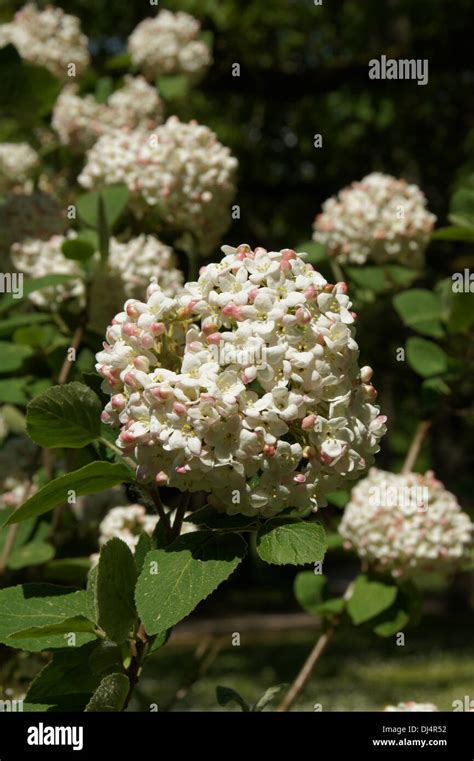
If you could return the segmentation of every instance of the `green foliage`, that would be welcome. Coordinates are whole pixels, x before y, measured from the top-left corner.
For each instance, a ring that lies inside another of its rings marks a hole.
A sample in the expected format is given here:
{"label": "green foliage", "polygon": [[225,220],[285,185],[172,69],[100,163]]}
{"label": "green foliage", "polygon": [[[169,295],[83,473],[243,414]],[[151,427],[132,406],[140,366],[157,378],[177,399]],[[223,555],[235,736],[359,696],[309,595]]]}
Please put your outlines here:
{"label": "green foliage", "polygon": [[[2,612],[0,623],[0,642],[12,645],[11,636],[20,632],[44,627],[61,625],[68,620],[88,616],[87,596],[85,592],[63,587],[45,584],[25,584],[0,590],[0,605]],[[15,637],[15,647],[26,650],[36,651],[67,647],[67,642],[62,631],[57,634],[54,630],[46,634],[34,634]],[[95,635],[89,632],[78,631],[75,644],[79,646],[94,639]]]}
{"label": "green foliage", "polygon": [[96,586],[96,597],[98,613],[98,623],[112,641],[120,644],[126,640],[130,634],[136,620],[136,612],[134,602],[134,592],[137,574],[134,558],[128,546],[121,539],[113,538],[102,547],[99,559]]}
{"label": "green foliage", "polygon": [[57,506],[67,502],[72,489],[76,497],[95,493],[130,480],[130,473],[123,465],[97,461],[78,470],[59,477],[42,488],[31,497],[7,519],[5,525],[22,521],[44,514]]}
{"label": "green foliage", "polygon": [[281,565],[287,564],[296,565],[302,565],[323,560],[327,546],[323,526],[318,523],[313,523],[306,520],[297,520],[289,518],[276,518],[264,524],[257,532],[257,551],[262,560],[270,564]]}
{"label": "green foliage", "polygon": [[237,534],[219,534],[208,531],[200,531],[183,536],[165,548],[151,551],[147,554],[136,588],[136,603],[138,612],[148,634],[153,635],[173,626],[188,615],[196,606],[216,589],[218,585],[225,581],[241,562],[246,552],[245,541]]}
{"label": "green foliage", "polygon": [[347,609],[352,622],[357,625],[364,623],[372,619],[384,611],[392,605],[398,593],[398,588],[393,581],[376,577],[372,577],[366,574],[360,574],[355,581],[353,586],[352,593],[348,600]]}
{"label": "green foliage", "polygon": [[100,400],[88,387],[83,384],[75,382],[60,386],[54,386],[30,402],[27,409],[27,430],[33,441],[42,446],[52,448],[58,447],[81,448],[100,436],[100,418],[102,407]]}
{"label": "green foliage", "polygon": [[405,325],[421,333],[436,337],[442,337],[444,332],[441,323],[441,305],[439,299],[436,295],[429,291],[421,289],[413,289],[396,295],[393,300],[394,306]]}
{"label": "green foliage", "polygon": [[99,228],[101,210],[101,199],[104,207],[102,214],[105,219],[108,230],[112,230],[126,207],[128,200],[128,188],[124,185],[118,185],[105,188],[99,192],[95,191],[81,195],[77,200],[77,207],[78,213],[82,221],[87,225],[98,230]]}
{"label": "green foliage", "polygon": [[428,378],[435,375],[438,375],[446,371],[448,364],[448,359],[446,354],[438,345],[431,341],[416,337],[412,337],[408,339],[406,347],[406,354],[408,363],[413,370],[423,377]]}
{"label": "green foliage", "polygon": [[103,678],[85,709],[86,712],[114,712],[121,711],[124,707],[130,686],[128,678],[123,673],[114,673]]}

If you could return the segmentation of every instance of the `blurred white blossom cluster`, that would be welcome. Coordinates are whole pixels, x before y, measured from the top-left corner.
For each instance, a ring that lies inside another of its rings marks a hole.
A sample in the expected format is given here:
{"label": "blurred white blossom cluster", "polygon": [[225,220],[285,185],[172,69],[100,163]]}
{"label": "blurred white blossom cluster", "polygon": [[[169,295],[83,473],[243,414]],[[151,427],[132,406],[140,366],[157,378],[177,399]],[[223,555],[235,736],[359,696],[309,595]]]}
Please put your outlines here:
{"label": "blurred white blossom cluster", "polygon": [[[18,507],[37,490],[37,486],[31,482],[38,450],[31,440],[25,436],[12,436],[2,443],[0,454],[0,510],[11,507]],[[6,433],[8,435],[8,425],[5,420]],[[3,416],[0,416],[1,423]]]}
{"label": "blurred white blossom cluster", "polygon": [[3,194],[15,188],[24,189],[31,176],[39,164],[39,158],[37,153],[31,146],[26,143],[0,143],[0,193]]}
{"label": "blurred white blossom cluster", "polygon": [[107,514],[100,524],[99,529],[100,534],[99,541],[99,545],[102,546],[112,538],[118,538],[124,541],[133,552],[138,543],[141,532],[145,532],[151,535],[155,528],[158,521],[158,516],[148,515],[144,506],[135,503],[124,506],[118,506],[111,509]]}
{"label": "blurred white blossom cluster", "polygon": [[406,702],[401,702],[396,705],[388,705],[384,708],[384,712],[438,712],[439,710],[435,704],[431,703],[419,703],[412,701]]}
{"label": "blurred white blossom cluster", "polygon": [[88,39],[82,32],[79,18],[65,13],[61,8],[48,6],[42,11],[33,3],[29,3],[16,13],[11,23],[0,25],[0,45],[13,44],[22,58],[35,65],[45,67],[58,78],[65,80],[71,75],[70,65],[74,64],[73,76],[80,76],[89,65]]}
{"label": "blurred white blossom cluster", "polygon": [[184,12],[173,13],[163,8],[154,18],[148,18],[139,23],[130,36],[128,42],[128,49],[134,66],[138,68],[148,77],[152,79],[165,74],[178,74],[182,73],[188,75],[193,79],[199,79],[205,72],[212,61],[211,53],[207,45],[198,38],[201,28],[198,20]]}
{"label": "blurred white blossom cluster", "polygon": [[290,248],[275,253],[241,244],[237,249],[224,245],[222,261],[203,267],[198,281],[186,284],[180,297],[168,298],[156,285],[149,288],[147,302],[129,300],[108,329],[103,351],[97,355],[97,370],[104,377],[103,389],[112,396],[102,420],[121,428],[117,446],[137,459],[139,479],[148,479],[186,491],[207,491],[214,506],[229,513],[271,516],[291,507],[303,515],[326,503],[325,496],[351,478],[357,478],[372,461],[386,422],[374,402],[376,391],[370,382],[372,371],[368,367],[358,370],[358,347],[354,339],[354,318],[345,283],[330,284]]}
{"label": "blurred white blossom cluster", "polygon": [[130,206],[139,218],[154,208],[159,223],[173,230],[192,234],[201,253],[211,252],[231,223],[230,204],[235,194],[235,175],[237,161],[209,128],[195,122],[183,123],[176,117],[171,117],[152,133],[141,129],[116,131],[104,134],[87,154],[87,162],[78,179],[83,188],[95,189],[105,185],[126,184],[130,193]]}
{"label": "blurred white blossom cluster", "polygon": [[163,105],[156,88],[149,85],[143,77],[126,76],[123,86],[110,95],[106,103],[99,103],[93,95],[78,96],[76,85],[67,85],[60,94],[54,108],[52,119],[52,127],[57,133],[62,144],[68,145],[77,152],[83,151],[91,147],[100,136],[112,130],[121,128],[132,129],[139,127],[151,130],[163,122]]}
{"label": "blurred white blossom cluster", "polygon": [[[353,488],[350,500],[345,509],[339,530],[347,549],[353,549],[377,571],[388,572],[397,577],[413,575],[417,572],[455,570],[466,556],[471,540],[472,524],[468,515],[462,511],[455,496],[444,488],[431,471],[424,475],[412,473],[404,474],[395,474],[372,468],[367,476]],[[392,499],[393,494],[398,495],[398,499]],[[412,495],[413,499],[407,499],[408,494]]]}
{"label": "blurred white blossom cluster", "polygon": [[[120,299],[143,296],[151,279],[155,280],[167,295],[174,295],[182,289],[183,275],[176,267],[176,260],[172,249],[153,236],[142,235],[123,243],[113,237],[110,240],[110,247],[105,276],[101,281],[101,293],[97,293],[97,301],[111,298],[115,307],[112,312],[120,307]],[[33,278],[37,278],[54,273],[74,276],[78,278],[66,283],[31,293],[28,298],[38,307],[50,307],[71,298],[78,299],[80,304],[84,302],[85,291],[81,276],[81,269],[77,261],[67,258],[61,250],[66,240],[76,240],[77,234],[72,231],[65,235],[52,236],[49,240],[29,239],[13,245],[11,249],[12,261],[17,270]],[[109,289],[113,282],[114,288]],[[100,258],[97,252],[96,259]]]}
{"label": "blurred white blossom cluster", "polygon": [[417,267],[423,263],[423,254],[437,218],[427,210],[425,196],[417,186],[384,174],[375,172],[368,175],[359,182],[355,182],[324,202],[322,213],[315,217],[313,239],[326,246],[328,255],[335,258],[339,263],[362,265],[369,259],[377,263],[395,261],[404,265]]}

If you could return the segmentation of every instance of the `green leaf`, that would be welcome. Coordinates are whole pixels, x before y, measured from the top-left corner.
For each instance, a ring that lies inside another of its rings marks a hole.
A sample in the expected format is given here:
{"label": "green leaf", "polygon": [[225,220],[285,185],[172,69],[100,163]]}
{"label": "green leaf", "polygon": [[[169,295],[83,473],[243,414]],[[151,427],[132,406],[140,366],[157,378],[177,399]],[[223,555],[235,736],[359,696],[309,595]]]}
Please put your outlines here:
{"label": "green leaf", "polygon": [[132,64],[131,57],[130,53],[120,53],[109,58],[106,62],[105,66],[106,70],[110,71],[121,70],[129,70]]}
{"label": "green leaf", "polygon": [[365,267],[347,267],[346,270],[348,277],[358,285],[378,293],[384,292],[387,288],[386,276],[383,268],[378,266],[367,266]]}
{"label": "green leaf", "polygon": [[0,380],[0,402],[5,403],[22,405],[26,405],[29,397],[26,392],[26,388],[28,383],[26,379],[17,378],[9,380],[11,379]]}
{"label": "green leaf", "polygon": [[323,560],[327,546],[324,529],[321,524],[289,518],[282,519],[276,518],[265,523],[257,532],[257,551],[262,560],[271,564],[281,565],[285,564],[300,565]]}
{"label": "green leaf", "polygon": [[56,338],[56,341],[60,340],[62,342],[63,338],[53,326],[49,325],[44,326],[38,325],[19,327],[14,333],[13,338],[14,342],[17,344],[29,346],[35,348],[47,348]]}
{"label": "green leaf", "polygon": [[324,617],[332,618],[333,616],[337,616],[342,614],[346,606],[346,602],[343,596],[338,598],[330,598],[323,601],[317,610],[317,615]]}
{"label": "green leaf", "polygon": [[113,538],[102,547],[99,559],[97,578],[97,590],[96,595],[98,610],[98,622],[100,626],[111,640],[120,644],[127,639],[136,621],[136,613],[134,601],[134,592],[137,576],[137,571],[133,555],[126,543],[117,538]]}
{"label": "green leaf", "polygon": [[9,342],[0,341],[0,355],[1,359],[0,366],[0,373],[8,373],[16,371],[20,369],[26,359],[32,356],[34,352],[30,347],[13,344]]}
{"label": "green leaf", "polygon": [[43,570],[43,576],[46,580],[54,582],[59,581],[76,585],[82,585],[84,582],[90,569],[90,561],[88,557],[78,557],[74,558],[62,558],[51,561]]}
{"label": "green leaf", "polygon": [[15,632],[9,636],[9,640],[17,640],[34,639],[48,637],[55,635],[68,635],[72,633],[82,632],[86,632],[95,634],[94,624],[84,616],[74,616],[58,623],[32,627]]}
{"label": "green leaf", "polygon": [[448,321],[448,331],[452,333],[468,333],[474,323],[474,295],[469,291],[464,293],[453,293],[450,304],[451,308]]}
{"label": "green leaf", "polygon": [[322,244],[311,240],[298,246],[296,250],[299,253],[306,253],[305,261],[311,264],[316,265],[328,261],[325,246]]}
{"label": "green leaf", "polygon": [[23,282],[23,298],[21,299],[15,298],[13,294],[9,294],[0,300],[0,314],[6,311],[14,306],[18,306],[24,302],[25,297],[36,291],[42,290],[42,289],[64,284],[75,278],[77,281],[77,276],[71,275],[56,275],[52,274],[35,279]]}
{"label": "green leaf", "polygon": [[138,573],[142,570],[146,555],[150,551],[154,548],[152,537],[146,532],[142,532],[140,535],[137,545],[136,545],[134,557]]}
{"label": "green leaf", "polygon": [[123,669],[121,648],[115,643],[107,639],[100,639],[95,649],[91,654],[89,660],[90,666],[94,672],[100,675],[106,673],[116,672]]}
{"label": "green leaf", "polygon": [[400,585],[397,597],[393,605],[378,616],[373,622],[374,625],[373,630],[378,636],[385,637],[393,636],[404,629],[410,623],[417,623],[421,612],[422,603],[420,593],[413,583],[409,582],[405,582]]}
{"label": "green leaf", "polygon": [[66,258],[82,262],[87,260],[93,256],[96,250],[94,246],[89,241],[79,238],[64,241],[62,245],[62,252]]}
{"label": "green leaf", "polygon": [[8,337],[12,335],[16,329],[25,326],[30,326],[34,324],[42,323],[51,321],[51,315],[44,313],[29,313],[25,314],[18,314],[2,321],[0,325],[0,337]]}
{"label": "green leaf", "polygon": [[96,191],[84,194],[79,197],[77,201],[77,207],[78,213],[84,223],[95,229],[99,229],[100,198],[103,198],[105,216],[109,230],[112,230],[126,206],[128,201],[128,189],[126,185],[108,186],[100,191]]}
{"label": "green leaf", "polygon": [[405,287],[412,284],[410,283],[419,278],[420,274],[417,270],[399,265],[393,264],[388,264],[383,266],[383,269],[386,275],[388,281],[396,285]]}
{"label": "green leaf", "polygon": [[76,382],[64,385],[54,386],[30,402],[27,408],[27,431],[33,441],[43,447],[52,448],[62,447],[69,448],[82,448],[100,436],[100,420],[102,405],[99,399],[92,390],[83,384]]}
{"label": "green leaf", "polygon": [[412,337],[407,340],[406,349],[407,361],[411,368],[420,375],[425,378],[445,372],[447,369],[448,359],[446,354],[441,348],[431,341],[416,337]]}
{"label": "green leaf", "polygon": [[114,673],[103,678],[85,709],[86,712],[120,712],[124,708],[130,686],[129,680],[125,674],[121,673]]}
{"label": "green leaf", "polygon": [[456,191],[452,197],[450,205],[450,213],[449,218],[455,225],[466,226],[470,227],[474,226],[474,190],[467,188],[462,188]]}
{"label": "green leaf", "polygon": [[8,562],[8,568],[12,570],[19,570],[26,567],[40,565],[52,560],[55,554],[55,548],[50,544],[43,541],[33,541],[19,548],[14,550],[11,555]]}
{"label": "green leaf", "polygon": [[474,229],[470,227],[456,226],[448,226],[446,227],[437,229],[432,233],[431,240],[443,240],[465,242],[470,242],[474,241]]}
{"label": "green leaf", "polygon": [[114,486],[131,480],[131,473],[124,465],[98,461],[89,464],[78,470],[64,475],[50,482],[31,497],[11,515],[4,525],[20,522],[32,517],[44,514],[59,505],[67,502],[69,489],[75,491],[76,497],[91,494],[108,489]]}
{"label": "green leaf", "polygon": [[206,506],[191,513],[184,521],[197,525],[204,526],[211,529],[219,529],[224,528],[233,530],[247,527],[256,523],[255,517],[246,516],[241,514],[237,514],[232,516],[220,513],[210,506]]}
{"label": "green leaf", "polygon": [[327,495],[327,500],[332,504],[339,508],[344,508],[348,501],[350,496],[350,492],[346,490],[340,490],[342,491],[332,492]]}
{"label": "green leaf", "polygon": [[240,694],[231,688],[224,687],[219,685],[216,689],[216,698],[219,705],[225,708],[229,703],[234,702],[239,705],[243,712],[249,712],[250,708],[249,704],[240,696]]}
{"label": "green leaf", "polygon": [[444,333],[443,328],[440,321],[441,317],[441,302],[437,295],[427,290],[421,289],[413,289],[396,295],[393,300],[394,307],[405,325],[421,333],[436,337],[441,337]]}
{"label": "green leaf", "polygon": [[311,571],[303,571],[295,576],[294,587],[294,591],[296,599],[304,610],[312,615],[317,615],[319,607],[323,601],[323,593],[327,584],[327,580],[325,576],[320,574],[315,574]]}
{"label": "green leaf", "polygon": [[148,634],[153,635],[173,626],[192,612],[194,608],[228,578],[244,557],[246,550],[246,543],[238,534],[225,534],[221,535],[206,531],[198,531],[181,537],[166,547],[148,552],[136,589],[136,600],[138,612]]}
{"label": "green leaf", "polygon": [[97,81],[95,91],[95,98],[98,103],[106,103],[113,90],[114,83],[112,78],[108,76],[102,77]]}
{"label": "green leaf", "polygon": [[189,86],[189,81],[187,76],[179,74],[175,75],[170,75],[160,76],[157,80],[156,85],[160,95],[166,100],[182,99],[187,95]]}
{"label": "green leaf", "polygon": [[[46,584],[25,584],[0,590],[0,609],[2,613],[0,620],[0,641],[4,644],[11,644],[10,635],[25,629],[60,624],[66,620],[80,616],[88,617],[87,596],[84,591]],[[67,642],[62,634],[53,634],[47,636],[31,637],[15,640],[15,648],[36,651],[67,647]],[[76,638],[77,647],[96,638],[95,635],[88,632],[79,632]]]}
{"label": "green leaf", "polygon": [[58,652],[54,652],[51,660],[33,681],[26,695],[24,707],[24,711],[53,711],[83,711],[90,700],[100,681],[101,677],[91,668],[90,661],[92,654],[96,651],[97,645],[93,642],[81,647],[70,647]]}
{"label": "green leaf", "polygon": [[268,688],[251,709],[252,712],[262,712],[268,705],[272,703],[277,696],[284,690],[287,685],[281,684]]}
{"label": "green leaf", "polygon": [[354,584],[351,597],[349,599],[347,608],[352,621],[356,625],[366,622],[378,615],[392,605],[398,593],[398,587],[392,582],[362,574],[358,576]]}

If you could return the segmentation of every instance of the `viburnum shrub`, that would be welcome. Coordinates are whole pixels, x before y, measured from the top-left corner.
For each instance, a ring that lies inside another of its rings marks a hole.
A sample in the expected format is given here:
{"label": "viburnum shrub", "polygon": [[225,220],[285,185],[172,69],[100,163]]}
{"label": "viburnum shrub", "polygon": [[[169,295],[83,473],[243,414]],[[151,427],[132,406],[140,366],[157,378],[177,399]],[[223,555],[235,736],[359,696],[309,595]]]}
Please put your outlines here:
{"label": "viburnum shrub", "polygon": [[[431,235],[434,222],[421,189],[405,180],[374,172],[327,201],[314,224],[314,240],[277,251],[253,245],[219,247],[234,218],[238,162],[225,140],[241,125],[201,124],[192,117],[206,113],[206,96],[186,97],[213,61],[209,41],[193,16],[163,10],[139,23],[128,39],[127,52],[108,58],[100,52],[101,77],[90,65],[89,43],[78,19],[57,8],[28,5],[0,27],[0,54],[10,76],[1,100],[8,113],[0,149],[0,259],[5,293],[0,300],[0,581],[0,638],[11,675],[19,663],[34,678],[23,697],[26,710],[119,711],[139,704],[133,695],[146,660],[165,645],[173,630],[232,575],[246,557],[260,565],[305,567],[295,578],[295,597],[321,628],[319,641],[278,708],[288,710],[295,703],[315,664],[340,625],[361,626],[382,637],[399,637],[420,618],[421,596],[417,583],[429,573],[450,577],[468,567],[472,524],[458,497],[445,489],[432,472],[414,472],[424,437],[437,415],[468,418],[473,314],[448,277],[432,283],[422,261],[430,238],[472,241],[472,188],[453,195],[450,227]],[[348,568],[360,561],[360,571],[344,591],[322,572],[326,552],[334,551]],[[280,684],[250,703],[228,687],[217,687],[219,704],[237,703],[244,711],[263,711],[283,689]],[[382,462],[387,471],[372,467],[388,422],[391,438]],[[410,417],[421,416],[403,466],[399,460],[412,433]],[[386,710],[428,710],[425,704],[407,702]],[[379,398],[368,361],[379,364]],[[263,233],[270,242],[281,235],[269,225]],[[424,278],[424,288],[410,288],[417,276]],[[226,25],[216,14],[216,30]]]}

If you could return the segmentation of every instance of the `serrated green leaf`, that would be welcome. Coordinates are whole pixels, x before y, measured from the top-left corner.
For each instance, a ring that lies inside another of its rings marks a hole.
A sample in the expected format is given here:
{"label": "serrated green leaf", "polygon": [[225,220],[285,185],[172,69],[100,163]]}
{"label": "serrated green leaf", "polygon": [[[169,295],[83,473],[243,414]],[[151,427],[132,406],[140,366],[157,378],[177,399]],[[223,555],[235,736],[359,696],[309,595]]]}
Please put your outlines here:
{"label": "serrated green leaf", "polygon": [[51,660],[33,681],[25,697],[24,710],[30,712],[60,712],[83,711],[90,700],[101,679],[100,675],[93,671],[90,665],[90,657],[97,647],[95,641],[80,647],[70,647],[58,652],[54,652]]}
{"label": "serrated green leaf", "polygon": [[366,622],[378,615],[392,605],[396,598],[398,593],[398,588],[395,583],[369,576],[365,574],[361,574],[357,578],[353,586],[352,593],[347,605],[348,612],[354,624],[358,625]]}
{"label": "serrated green leaf", "polygon": [[137,576],[137,571],[134,558],[131,551],[125,542],[117,538],[112,538],[101,549],[98,566],[96,595],[98,611],[98,622],[100,626],[111,640],[120,644],[128,638],[137,618],[134,601],[134,593]]}
{"label": "serrated green leaf", "polygon": [[100,436],[100,417],[102,409],[102,405],[98,397],[86,385],[76,382],[63,385],[54,386],[30,402],[27,408],[27,428],[30,438],[41,446],[51,448],[63,447],[68,448],[82,448]]}
{"label": "serrated green leaf", "polygon": [[229,577],[244,557],[246,550],[246,543],[238,534],[218,534],[206,531],[198,531],[181,537],[167,547],[149,552],[147,556],[137,584],[135,596],[138,612],[148,634],[152,635],[170,628],[191,613],[197,605],[215,590],[224,581]]}
{"label": "serrated green leaf", "polygon": [[[0,642],[11,645],[10,635],[22,630],[53,625],[62,624],[65,620],[79,616],[87,617],[87,597],[85,591],[46,584],[25,584],[0,590]],[[15,638],[15,647],[20,649],[36,651],[67,647],[67,642],[62,634],[51,634],[47,636],[19,638]],[[79,632],[76,638],[77,647],[96,638],[95,635],[87,632]]]}
{"label": "serrated green leaf", "polygon": [[130,687],[130,682],[126,675],[122,673],[114,673],[103,678],[86,707],[84,712],[120,712],[124,708]]}
{"label": "serrated green leaf", "polygon": [[284,519],[276,518],[264,524],[257,532],[257,551],[262,560],[271,564],[281,565],[285,564],[302,565],[323,560],[327,547],[324,530],[321,524],[307,521],[289,518]]}
{"label": "serrated green leaf", "polygon": [[406,346],[406,354],[408,363],[412,369],[420,375],[425,378],[443,373],[447,370],[448,360],[447,356],[443,350],[433,342],[428,340],[416,337],[412,337],[408,339]]}
{"label": "serrated green leaf", "polygon": [[73,490],[77,496],[84,496],[108,489],[118,484],[127,482],[131,480],[131,473],[124,465],[98,461],[89,464],[78,470],[64,475],[50,482],[31,497],[10,516],[4,525],[16,523],[41,515],[66,502],[68,497],[68,491]]}

